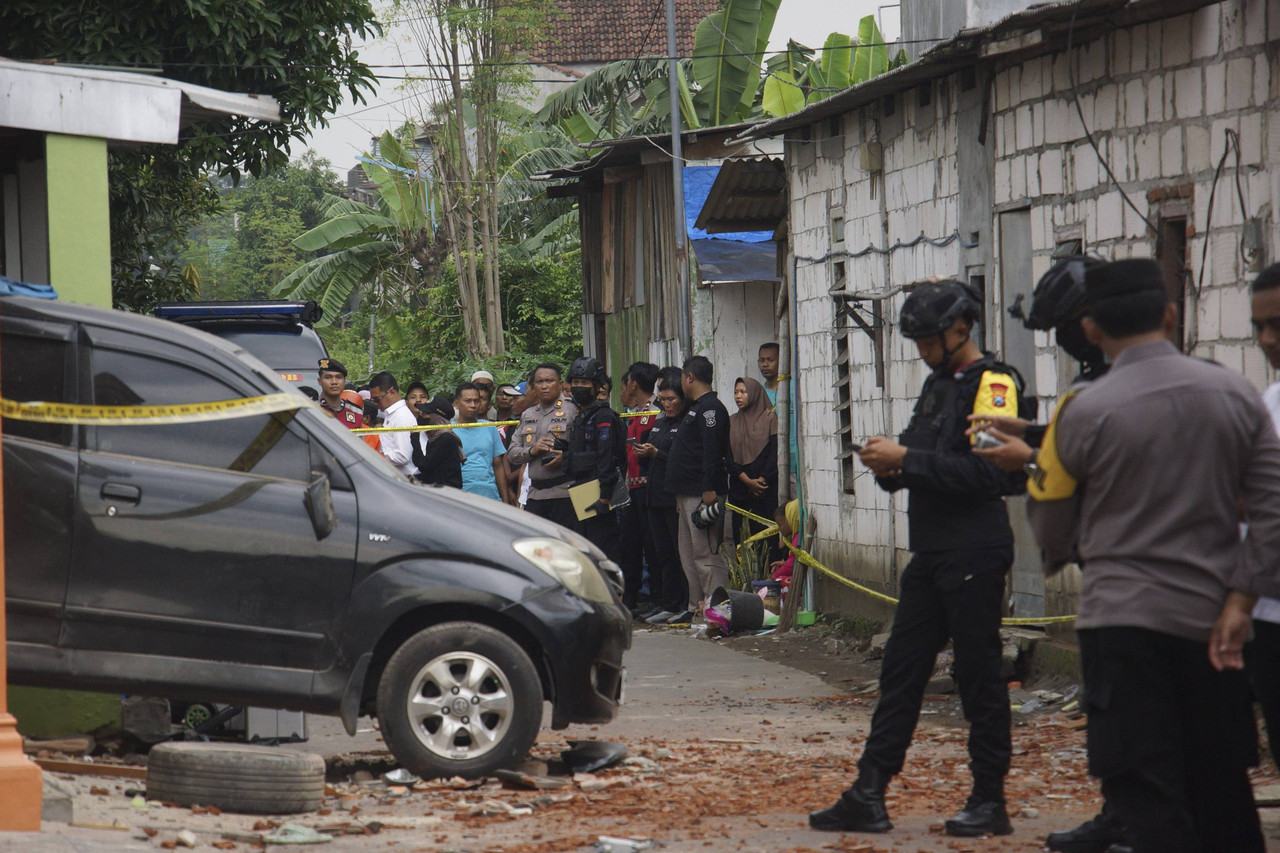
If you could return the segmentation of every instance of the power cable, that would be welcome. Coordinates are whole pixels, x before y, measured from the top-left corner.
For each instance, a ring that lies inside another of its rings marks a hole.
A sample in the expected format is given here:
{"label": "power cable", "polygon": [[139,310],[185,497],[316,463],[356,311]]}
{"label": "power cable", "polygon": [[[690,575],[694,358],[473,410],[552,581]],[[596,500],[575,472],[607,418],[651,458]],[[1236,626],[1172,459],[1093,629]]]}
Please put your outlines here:
{"label": "power cable", "polygon": [[1082,128],[1088,141],[1110,180],[1120,192],[1124,201],[1141,219],[1153,235],[1158,233],[1156,228],[1143,212],[1139,210],[1115,175],[1109,163],[1103,155],[1086,122],[1077,88],[1071,53],[1073,48],[1074,32],[1077,17],[1081,4],[1077,4],[1073,9],[1069,24],[1066,49],[1066,62],[1072,96]]}

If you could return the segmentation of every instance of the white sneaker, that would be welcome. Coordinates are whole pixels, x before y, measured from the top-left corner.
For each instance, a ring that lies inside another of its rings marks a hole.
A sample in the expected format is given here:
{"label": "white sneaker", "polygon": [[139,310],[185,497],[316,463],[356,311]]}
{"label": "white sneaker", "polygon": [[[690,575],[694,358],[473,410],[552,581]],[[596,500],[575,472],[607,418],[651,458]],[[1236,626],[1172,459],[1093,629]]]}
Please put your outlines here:
{"label": "white sneaker", "polygon": [[673,611],[662,610],[644,620],[646,624],[655,625],[662,624],[666,624],[671,617],[677,615]]}

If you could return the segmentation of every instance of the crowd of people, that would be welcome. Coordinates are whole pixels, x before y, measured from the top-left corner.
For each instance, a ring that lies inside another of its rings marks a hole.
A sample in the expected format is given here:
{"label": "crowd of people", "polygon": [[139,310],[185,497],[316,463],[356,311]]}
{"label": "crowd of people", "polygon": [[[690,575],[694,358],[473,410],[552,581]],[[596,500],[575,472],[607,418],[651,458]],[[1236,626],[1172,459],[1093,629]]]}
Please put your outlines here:
{"label": "crowd of people", "polygon": [[[903,767],[937,653],[950,641],[969,735],[973,793],[944,831],[962,837],[1010,834],[1003,789],[1011,758],[1010,707],[1000,668],[1000,619],[1013,542],[1004,497],[1028,491],[1030,517],[1049,575],[1074,562],[1084,571],[1076,628],[1082,659],[1090,773],[1100,779],[1106,805],[1099,816],[1074,829],[1049,834],[1047,848],[1068,853],[1261,853],[1265,848],[1247,771],[1259,758],[1251,699],[1260,701],[1274,752],[1280,725],[1280,601],[1263,597],[1280,591],[1280,382],[1261,398],[1245,379],[1217,365],[1185,356],[1169,341],[1178,319],[1158,264],[1149,260],[1099,261],[1081,257],[1059,262],[1037,283],[1025,325],[1054,333],[1059,345],[1081,363],[1081,373],[1047,426],[1034,424],[1035,410],[1017,370],[980,351],[972,336],[981,301],[960,281],[933,282],[914,289],[902,306],[899,327],[931,370],[906,431],[897,439],[869,437],[858,455],[886,491],[907,490],[911,560],[901,575],[901,592],[880,675],[881,694],[853,784],[832,806],[810,814],[811,827],[836,831],[885,832],[892,828],[884,793]],[[1280,368],[1280,271],[1280,264],[1263,272],[1252,285],[1254,331],[1272,367]]]}
{"label": "crowd of people", "polygon": [[319,407],[349,429],[378,426],[391,429],[363,436],[396,469],[419,484],[450,486],[515,506],[579,532],[622,567],[625,604],[635,617],[654,625],[699,621],[712,590],[729,582],[729,564],[720,549],[728,528],[726,502],[770,519],[778,504],[777,388],[778,344],[761,345],[757,364],[763,382],[743,375],[734,382],[735,414],[731,415],[714,390],[711,361],[695,355],[678,367],[639,362],[630,365],[618,386],[622,412],[612,408],[610,379],[598,360],[583,356],[564,369],[557,363],[540,363],[518,382],[497,384],[491,372],[480,370],[447,395],[432,396],[422,381],[401,385],[391,372],[379,372],[361,389],[346,388],[347,369],[336,359],[321,359]]}

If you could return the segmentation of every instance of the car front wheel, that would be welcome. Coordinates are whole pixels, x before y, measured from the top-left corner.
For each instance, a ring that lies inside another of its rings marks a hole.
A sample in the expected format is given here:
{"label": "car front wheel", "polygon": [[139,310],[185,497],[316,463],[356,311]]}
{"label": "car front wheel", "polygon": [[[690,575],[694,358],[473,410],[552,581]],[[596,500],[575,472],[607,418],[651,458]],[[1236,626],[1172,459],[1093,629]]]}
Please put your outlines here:
{"label": "car front wheel", "polygon": [[517,763],[526,756],[537,735],[543,712],[542,692],[536,669],[524,650],[504,633],[487,626],[457,621],[434,626],[409,637],[389,659],[378,686],[377,713],[386,743],[401,765],[424,778],[445,776],[478,777]]}

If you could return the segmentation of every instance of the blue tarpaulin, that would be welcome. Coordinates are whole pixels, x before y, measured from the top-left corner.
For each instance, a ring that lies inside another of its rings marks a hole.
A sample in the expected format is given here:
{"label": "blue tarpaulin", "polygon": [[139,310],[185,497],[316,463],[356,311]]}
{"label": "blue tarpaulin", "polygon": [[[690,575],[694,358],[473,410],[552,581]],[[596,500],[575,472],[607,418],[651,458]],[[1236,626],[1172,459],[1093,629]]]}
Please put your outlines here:
{"label": "blue tarpaulin", "polygon": [[700,240],[709,239],[753,243],[772,241],[773,231],[736,232],[711,234],[694,226],[699,216],[720,170],[720,166],[685,166],[683,172],[685,214],[688,237],[692,240]]}
{"label": "blue tarpaulin", "polygon": [[712,234],[694,227],[720,170],[720,166],[685,166],[683,170],[685,214],[687,232],[697,259],[699,275],[702,281],[709,284],[718,282],[779,281],[776,269],[776,248],[771,231],[736,232]]}
{"label": "blue tarpaulin", "polygon": [[25,296],[48,299],[57,299],[57,293],[50,285],[36,284],[21,282],[0,276],[0,296]]}

